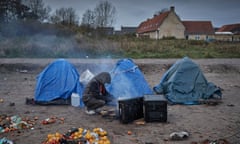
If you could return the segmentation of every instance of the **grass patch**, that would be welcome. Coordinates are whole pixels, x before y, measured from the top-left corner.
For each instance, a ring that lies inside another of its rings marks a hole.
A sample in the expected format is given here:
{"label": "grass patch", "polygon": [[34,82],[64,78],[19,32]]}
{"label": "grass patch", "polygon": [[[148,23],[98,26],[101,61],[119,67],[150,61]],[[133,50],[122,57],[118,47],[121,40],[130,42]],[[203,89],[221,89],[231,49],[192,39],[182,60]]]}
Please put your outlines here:
{"label": "grass patch", "polygon": [[191,40],[165,39],[159,40],[155,40],[144,38],[138,38],[131,36],[113,36],[106,38],[93,38],[79,34],[69,37],[64,36],[48,35],[41,35],[25,36],[10,38],[1,38],[0,43],[0,58],[13,58],[17,57],[30,58],[83,58],[87,57],[92,58],[117,58],[128,57],[136,59],[141,58],[181,58],[185,56],[193,58],[240,58],[240,42],[210,42]]}

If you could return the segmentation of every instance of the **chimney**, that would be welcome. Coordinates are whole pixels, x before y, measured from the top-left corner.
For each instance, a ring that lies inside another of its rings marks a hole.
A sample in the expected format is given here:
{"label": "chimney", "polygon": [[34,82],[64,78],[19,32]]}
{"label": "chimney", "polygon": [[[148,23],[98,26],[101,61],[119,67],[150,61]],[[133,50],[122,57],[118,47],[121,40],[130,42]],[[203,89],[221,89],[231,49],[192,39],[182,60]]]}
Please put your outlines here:
{"label": "chimney", "polygon": [[175,11],[175,7],[173,6],[171,6],[170,9],[170,11],[174,12]]}

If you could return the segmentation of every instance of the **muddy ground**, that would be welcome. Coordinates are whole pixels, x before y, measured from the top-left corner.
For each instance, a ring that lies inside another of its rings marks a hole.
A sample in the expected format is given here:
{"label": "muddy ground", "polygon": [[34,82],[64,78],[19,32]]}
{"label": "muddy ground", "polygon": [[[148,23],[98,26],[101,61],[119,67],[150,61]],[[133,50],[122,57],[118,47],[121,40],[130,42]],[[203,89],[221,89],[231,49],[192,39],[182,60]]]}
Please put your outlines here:
{"label": "muddy ground", "polygon": [[[100,127],[107,131],[112,144],[181,144],[200,143],[207,139],[212,141],[215,140],[224,139],[233,144],[240,144],[240,59],[206,59],[194,60],[201,68],[208,81],[212,82],[223,89],[223,96],[222,103],[215,105],[209,105],[205,104],[188,106],[184,105],[168,105],[168,118],[167,123],[161,123],[157,122],[140,125],[135,123],[123,124],[116,120],[104,118],[99,115],[89,116],[84,113],[84,109],[71,106],[53,106],[25,105],[25,98],[33,98],[36,81],[36,77],[53,59],[0,59],[0,99],[3,99],[0,103],[0,115],[5,114],[9,116],[17,115],[25,118],[32,119],[36,118],[35,123],[32,129],[21,129],[5,133],[0,133],[0,138],[5,137],[13,141],[17,144],[34,144],[41,143],[46,139],[48,134],[57,132],[66,133],[69,128],[76,127],[80,127],[92,130],[93,128]],[[144,60],[134,60],[143,73],[146,79],[152,87],[158,84],[163,74],[177,59],[150,59]],[[89,60],[69,59],[77,68],[80,74],[86,68],[90,69],[100,65],[99,63],[103,64],[110,69],[116,61],[103,60]],[[180,141],[173,141],[169,139],[169,135],[173,132],[178,132],[185,131],[191,135],[188,138]],[[64,118],[64,122],[58,119],[55,123],[46,125],[41,124],[41,121],[52,116],[59,118]],[[132,132],[130,136],[128,130]]]}

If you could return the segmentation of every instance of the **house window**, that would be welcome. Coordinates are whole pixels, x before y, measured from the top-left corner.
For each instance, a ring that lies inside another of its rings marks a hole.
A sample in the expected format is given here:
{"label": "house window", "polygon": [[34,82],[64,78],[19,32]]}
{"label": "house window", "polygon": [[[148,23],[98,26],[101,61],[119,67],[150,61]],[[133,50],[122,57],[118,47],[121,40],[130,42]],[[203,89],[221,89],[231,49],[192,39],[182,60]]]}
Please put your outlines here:
{"label": "house window", "polygon": [[198,35],[196,35],[195,38],[195,40],[200,40],[200,36]]}

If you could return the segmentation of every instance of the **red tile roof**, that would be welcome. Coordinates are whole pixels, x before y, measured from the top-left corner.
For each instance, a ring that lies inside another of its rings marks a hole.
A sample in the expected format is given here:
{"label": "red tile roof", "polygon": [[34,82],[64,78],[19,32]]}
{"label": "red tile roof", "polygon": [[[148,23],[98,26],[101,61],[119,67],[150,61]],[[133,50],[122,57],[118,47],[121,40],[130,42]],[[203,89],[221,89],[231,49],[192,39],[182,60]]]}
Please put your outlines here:
{"label": "red tile roof", "polygon": [[186,29],[185,33],[188,34],[214,34],[214,29],[212,25],[211,21],[184,21],[182,22]]}
{"label": "red tile roof", "polygon": [[240,23],[238,23],[236,24],[223,25],[219,30],[218,28],[217,32],[231,32],[235,34],[240,34]]}
{"label": "red tile roof", "polygon": [[158,29],[164,20],[168,15],[171,12],[169,11],[161,13],[158,15],[154,16],[154,17],[143,22],[138,26],[137,33],[142,33],[152,31],[154,31]]}

